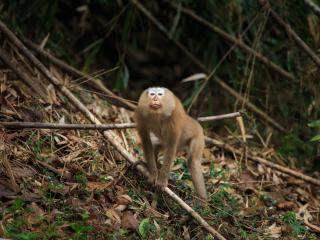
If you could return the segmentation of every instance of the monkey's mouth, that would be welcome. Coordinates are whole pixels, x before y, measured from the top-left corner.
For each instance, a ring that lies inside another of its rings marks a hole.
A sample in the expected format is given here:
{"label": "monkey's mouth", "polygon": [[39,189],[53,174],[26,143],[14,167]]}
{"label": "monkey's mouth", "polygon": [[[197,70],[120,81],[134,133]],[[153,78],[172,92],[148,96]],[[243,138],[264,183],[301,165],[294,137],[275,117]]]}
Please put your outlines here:
{"label": "monkey's mouth", "polygon": [[159,109],[160,107],[161,109],[161,104],[155,103],[154,104],[150,104],[150,107],[155,110]]}

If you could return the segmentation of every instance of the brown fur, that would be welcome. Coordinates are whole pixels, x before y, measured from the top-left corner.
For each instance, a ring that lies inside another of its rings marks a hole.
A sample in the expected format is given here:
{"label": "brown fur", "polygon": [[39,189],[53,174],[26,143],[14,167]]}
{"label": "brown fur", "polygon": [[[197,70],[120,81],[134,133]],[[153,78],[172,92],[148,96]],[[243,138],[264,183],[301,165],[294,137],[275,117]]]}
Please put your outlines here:
{"label": "brown fur", "polygon": [[[170,90],[164,88],[164,95],[154,98],[148,95],[148,89],[143,92],[139,99],[138,106],[135,113],[138,132],[141,138],[144,153],[144,157],[150,174],[150,182],[155,183],[158,187],[163,188],[167,187],[170,170],[178,150],[186,150],[188,154],[188,167],[191,174],[194,186],[199,196],[203,199],[207,197],[201,165],[201,157],[204,146],[204,139],[203,130],[201,126],[198,122],[187,115],[180,101]],[[157,162],[158,153],[159,149],[163,149],[164,153],[164,159],[163,164],[159,170]],[[154,110],[151,106],[154,100],[162,106]],[[158,138],[158,141],[151,139],[151,132]]]}

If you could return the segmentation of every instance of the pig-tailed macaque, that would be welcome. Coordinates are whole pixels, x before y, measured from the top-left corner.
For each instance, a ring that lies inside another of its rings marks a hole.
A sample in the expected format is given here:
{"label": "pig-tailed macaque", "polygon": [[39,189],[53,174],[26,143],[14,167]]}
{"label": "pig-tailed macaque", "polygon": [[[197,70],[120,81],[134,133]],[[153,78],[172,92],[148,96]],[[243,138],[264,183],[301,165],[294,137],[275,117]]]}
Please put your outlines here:
{"label": "pig-tailed macaque", "polygon": [[[202,152],[204,147],[204,136],[202,127],[198,122],[187,115],[180,101],[171,91],[166,88],[160,87],[152,87],[147,89],[141,94],[135,114],[136,116],[137,129],[141,139],[143,148],[145,161],[150,174],[149,182],[153,183],[159,188],[164,189],[168,184],[168,180],[171,168],[175,159],[177,150],[187,150],[188,168],[191,174],[193,185],[199,197],[205,200],[207,196],[202,170],[201,161]],[[163,164],[159,168],[158,159],[158,154],[160,150],[164,152]]]}

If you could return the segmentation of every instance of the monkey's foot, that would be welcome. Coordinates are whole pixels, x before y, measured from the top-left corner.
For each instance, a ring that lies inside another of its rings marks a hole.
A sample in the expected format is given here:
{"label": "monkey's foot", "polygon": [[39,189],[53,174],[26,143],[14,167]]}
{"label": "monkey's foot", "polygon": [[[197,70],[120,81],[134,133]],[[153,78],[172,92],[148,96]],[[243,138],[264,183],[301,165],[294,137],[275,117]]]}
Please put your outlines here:
{"label": "monkey's foot", "polygon": [[133,169],[138,165],[144,165],[142,166],[146,167],[146,163],[145,162],[141,160],[138,160],[132,164],[131,165],[132,169]]}
{"label": "monkey's foot", "polygon": [[155,186],[163,191],[165,190],[165,189],[168,185],[168,179],[164,180],[160,179],[157,179],[155,183]]}
{"label": "monkey's foot", "polygon": [[148,182],[154,185],[157,180],[158,177],[156,173],[154,174],[150,172],[150,176],[148,178]]}

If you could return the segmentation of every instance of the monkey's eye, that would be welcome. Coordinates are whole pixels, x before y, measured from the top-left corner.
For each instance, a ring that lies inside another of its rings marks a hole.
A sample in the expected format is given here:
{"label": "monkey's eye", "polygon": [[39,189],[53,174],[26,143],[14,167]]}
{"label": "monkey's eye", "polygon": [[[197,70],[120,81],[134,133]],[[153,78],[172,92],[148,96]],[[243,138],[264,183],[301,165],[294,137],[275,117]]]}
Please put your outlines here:
{"label": "monkey's eye", "polygon": [[162,96],[164,94],[162,93],[158,93],[158,96]]}
{"label": "monkey's eye", "polygon": [[156,94],[152,92],[151,91],[150,96],[154,96]]}

